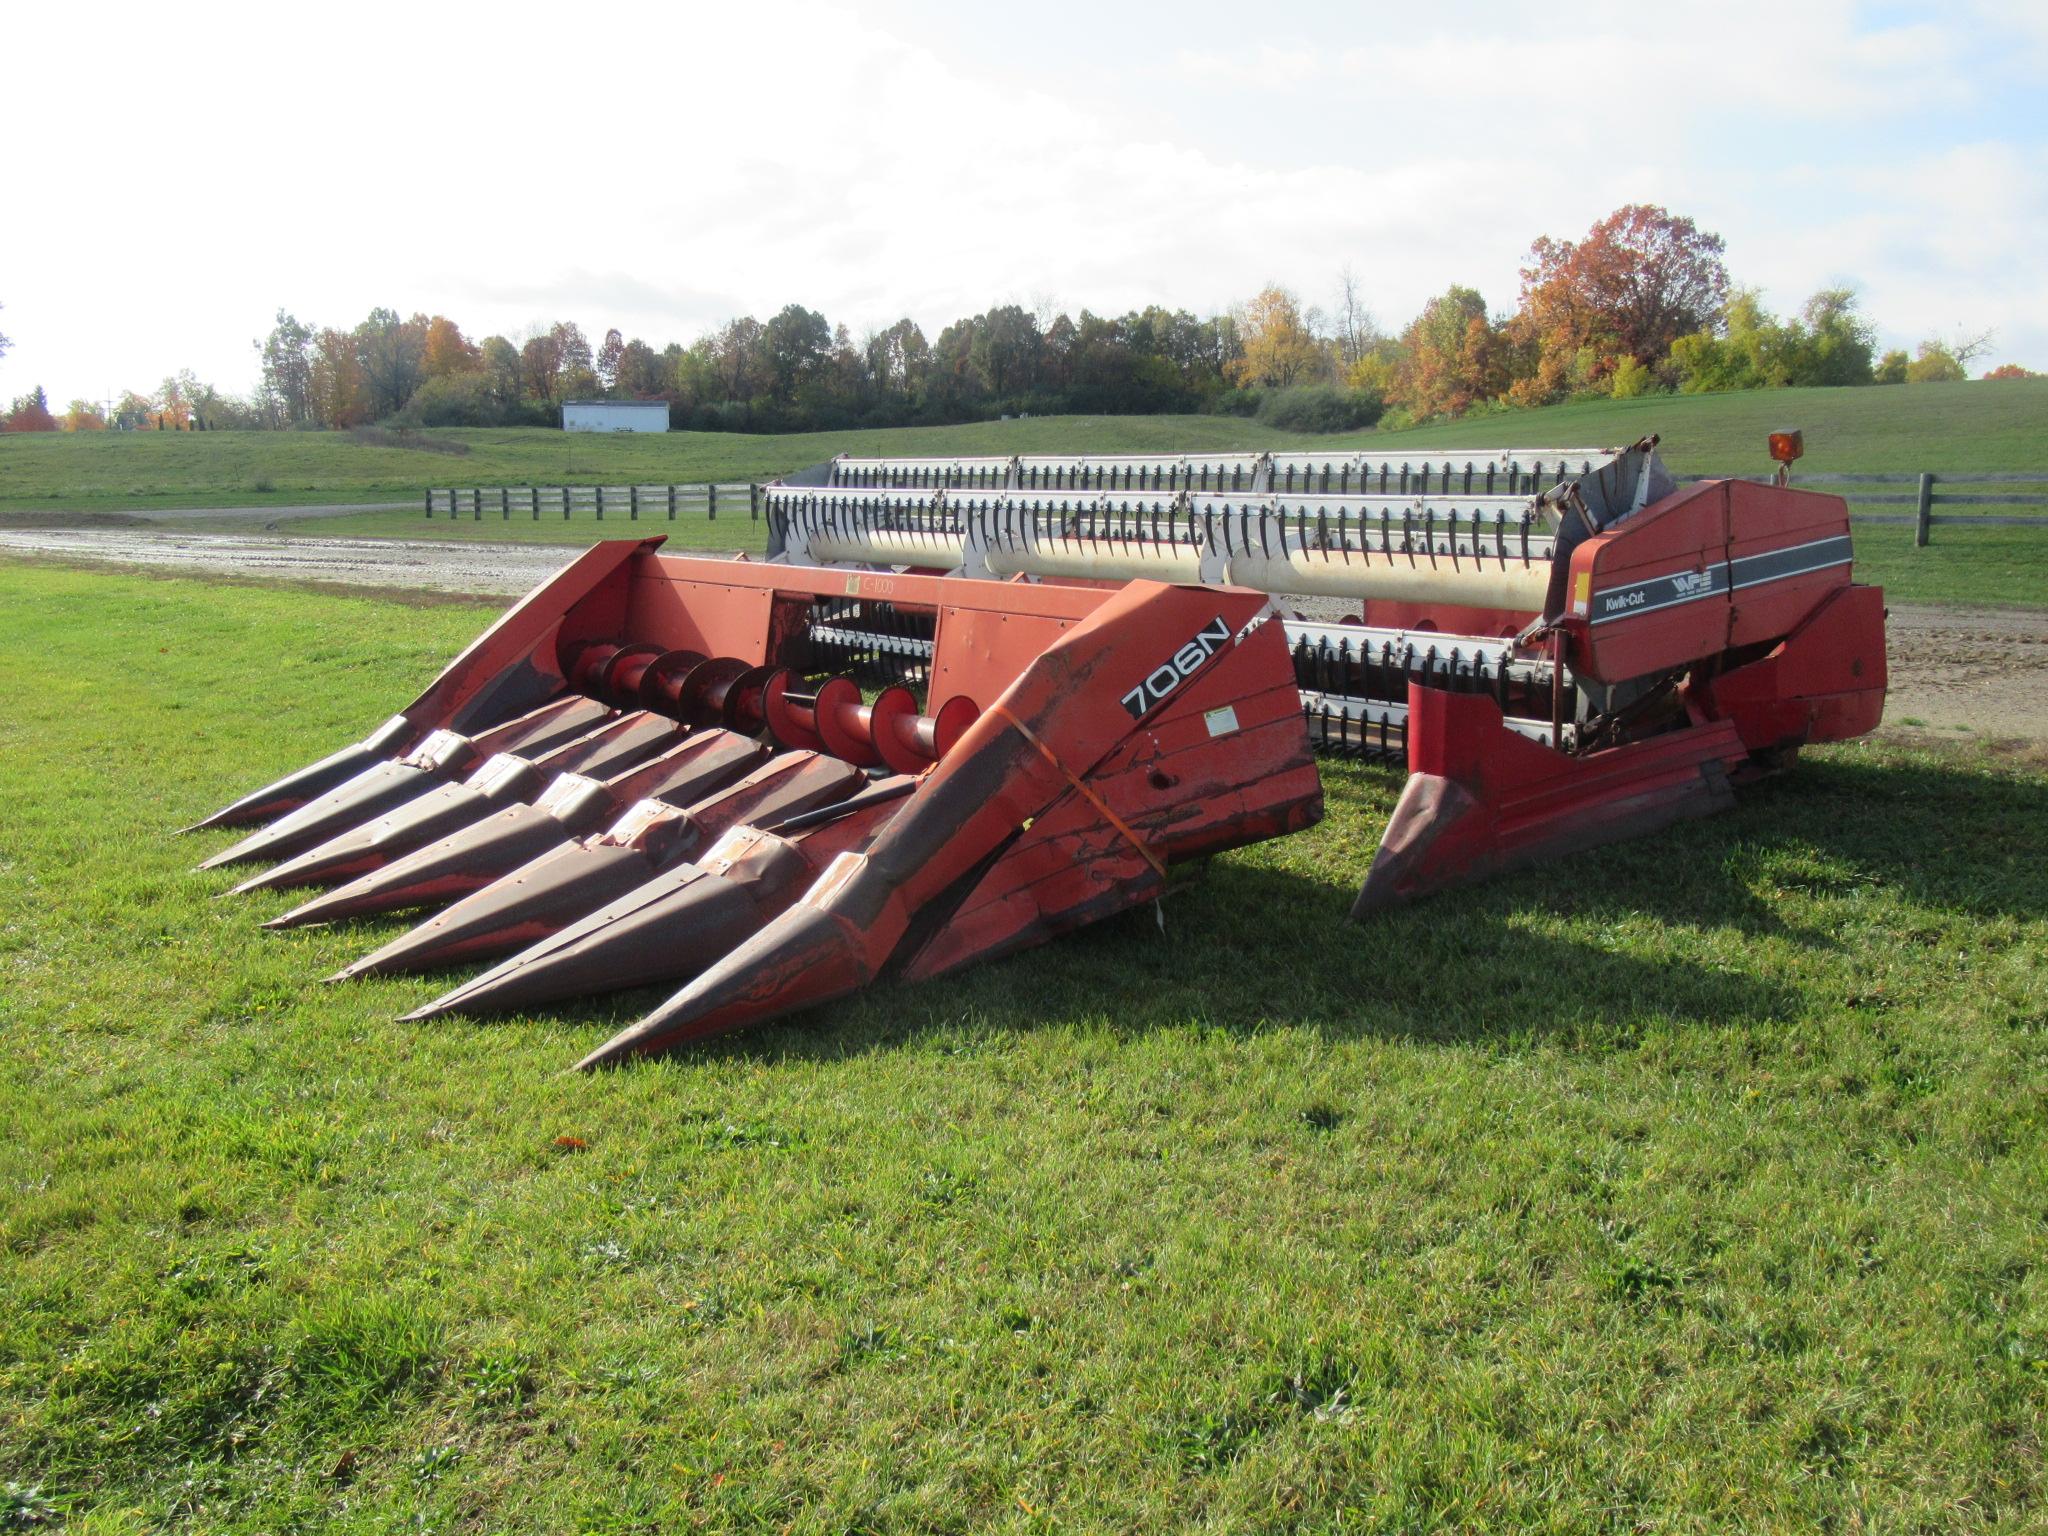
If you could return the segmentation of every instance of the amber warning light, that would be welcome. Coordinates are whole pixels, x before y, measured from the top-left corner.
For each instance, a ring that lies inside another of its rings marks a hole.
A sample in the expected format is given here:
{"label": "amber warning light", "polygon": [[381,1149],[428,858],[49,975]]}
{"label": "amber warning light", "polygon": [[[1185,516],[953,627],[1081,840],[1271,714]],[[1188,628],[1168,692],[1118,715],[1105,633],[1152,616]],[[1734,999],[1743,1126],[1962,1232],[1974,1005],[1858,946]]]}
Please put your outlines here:
{"label": "amber warning light", "polygon": [[1798,430],[1787,430],[1770,433],[1768,440],[1771,459],[1780,466],[1777,477],[1777,483],[1783,485],[1788,481],[1790,465],[1803,455],[1803,433]]}

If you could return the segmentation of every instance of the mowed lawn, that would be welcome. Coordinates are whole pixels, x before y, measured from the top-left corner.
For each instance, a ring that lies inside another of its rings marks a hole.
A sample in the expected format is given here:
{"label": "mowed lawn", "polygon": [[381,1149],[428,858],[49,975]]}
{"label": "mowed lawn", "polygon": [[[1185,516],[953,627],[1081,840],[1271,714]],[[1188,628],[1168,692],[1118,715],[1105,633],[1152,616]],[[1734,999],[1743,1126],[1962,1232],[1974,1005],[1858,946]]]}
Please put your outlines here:
{"label": "mowed lawn", "polygon": [[60,1518],[69,1532],[482,1531],[1959,1531],[2038,1528],[2048,1516],[2048,974],[2048,778],[2037,755],[1861,743],[1820,752],[1725,816],[1439,899],[1358,929],[1342,921],[1400,782],[1392,770],[1329,767],[1329,818],[1311,834],[1221,857],[1163,906],[944,983],[890,990],[672,1060],[574,1079],[559,1070],[650,1003],[644,995],[493,1024],[389,1022],[441,983],[317,984],[396,924],[271,936],[254,927],[290,899],[217,899],[235,877],[188,870],[232,834],[177,838],[170,829],[385,719],[484,623],[478,610],[0,566],[0,1528]]}

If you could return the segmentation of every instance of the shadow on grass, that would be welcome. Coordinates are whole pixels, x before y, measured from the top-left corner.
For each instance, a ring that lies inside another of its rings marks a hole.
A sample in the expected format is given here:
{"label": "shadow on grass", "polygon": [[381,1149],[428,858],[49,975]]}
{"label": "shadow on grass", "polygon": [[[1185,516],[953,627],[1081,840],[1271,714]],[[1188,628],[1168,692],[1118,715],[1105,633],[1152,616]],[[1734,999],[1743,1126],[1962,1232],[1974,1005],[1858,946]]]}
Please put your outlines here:
{"label": "shadow on grass", "polygon": [[[1081,1021],[1126,1036],[1197,1026],[1244,1034],[1278,1026],[1461,1043],[1519,1043],[1564,1035],[1617,1045],[1664,1021],[1711,1028],[1792,1019],[1812,1008],[1811,979],[1784,977],[1783,949],[1828,956],[1869,941],[1866,923],[1841,902],[1873,898],[1888,943],[1956,943],[1974,922],[2048,915],[2048,878],[2033,851],[2048,823],[2048,782],[1962,765],[1835,757],[1750,789],[1735,812],[1442,895],[1358,927],[1345,920],[1364,865],[1285,842],[1222,859],[1167,898],[1163,934],[1150,904],[1026,953],[919,986],[886,987],[694,1051],[766,1059],[838,1059],[940,1031],[1020,1033],[1057,1021]],[[606,1030],[623,1027],[669,994],[660,988],[562,1006],[561,1021]]]}

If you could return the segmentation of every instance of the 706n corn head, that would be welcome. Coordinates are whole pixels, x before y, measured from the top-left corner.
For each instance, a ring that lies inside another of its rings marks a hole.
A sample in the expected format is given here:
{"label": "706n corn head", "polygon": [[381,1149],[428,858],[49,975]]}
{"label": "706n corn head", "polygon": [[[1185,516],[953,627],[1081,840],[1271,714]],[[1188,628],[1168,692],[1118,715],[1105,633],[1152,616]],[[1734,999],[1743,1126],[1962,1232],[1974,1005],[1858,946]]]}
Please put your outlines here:
{"label": "706n corn head", "polygon": [[333,977],[492,963],[412,1016],[522,1008],[586,993],[667,982],[681,990],[582,1064],[668,1049],[838,997],[880,978],[920,979],[1043,941],[1159,895],[1175,862],[1298,830],[1322,814],[1314,751],[1406,758],[1412,773],[1352,915],[1507,866],[1646,831],[1730,805],[1734,785],[1781,766],[1802,745],[1865,733],[1879,722],[1886,684],[1882,593],[1853,582],[1846,506],[1836,497],[1739,480],[1676,486],[1648,440],[1614,451],[1507,450],[1410,460],[1384,455],[838,460],[766,488],[767,559],[724,561],[662,555],[659,537],[601,542],[512,608],[403,711],[358,743],[229,806],[200,825],[263,826],[203,865],[277,861],[238,889],[328,886],[270,927],[429,908],[435,915]]}

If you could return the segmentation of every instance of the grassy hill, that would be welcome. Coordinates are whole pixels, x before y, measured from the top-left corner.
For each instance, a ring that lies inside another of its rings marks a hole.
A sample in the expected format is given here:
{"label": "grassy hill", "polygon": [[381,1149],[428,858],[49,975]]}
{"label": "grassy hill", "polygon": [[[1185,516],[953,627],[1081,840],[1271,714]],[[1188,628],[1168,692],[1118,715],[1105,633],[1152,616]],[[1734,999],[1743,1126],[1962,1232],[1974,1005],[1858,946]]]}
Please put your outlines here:
{"label": "grassy hill", "polygon": [[891,455],[1224,450],[1300,447],[1602,446],[1657,432],[1677,473],[1766,470],[1765,435],[1785,425],[1804,428],[1810,453],[1801,468],[1815,472],[2048,471],[2048,380],[1913,387],[1797,390],[1597,402],[1491,415],[1406,431],[1307,437],[1225,417],[1057,417],[952,426],[770,436],[714,433],[590,436],[543,429],[435,430],[402,441],[387,433],[37,434],[0,436],[0,509],[146,510],[157,507],[411,500],[426,486],[765,479],[844,452]]}
{"label": "grassy hill", "polygon": [[[0,435],[0,526],[114,516],[127,520],[174,508],[397,502],[401,508],[279,522],[283,530],[328,536],[537,540],[574,545],[635,525],[554,517],[426,521],[416,507],[423,487],[767,479],[843,452],[896,455],[1159,452],[1358,446],[1419,449],[1601,446],[1659,433],[1667,461],[1678,474],[1755,473],[1768,469],[1765,436],[1786,425],[1806,431],[1808,473],[2037,473],[2048,496],[2048,380],[1916,387],[1796,390],[1597,402],[1498,414],[1406,431],[1306,437],[1223,417],[1062,417],[954,426],[772,436],[706,433],[591,436],[539,429],[432,431],[401,439],[390,433]],[[2042,606],[2048,598],[2048,515],[2042,528],[1942,529],[1934,551],[1914,551],[1908,528],[1865,523],[1858,528],[1859,571],[1901,600]],[[759,526],[729,514],[716,522],[650,520],[681,549],[752,550],[762,542]],[[178,528],[196,532],[217,525],[181,517]],[[1907,509],[1892,504],[1862,509],[1898,515]]]}
{"label": "grassy hill", "polygon": [[765,480],[842,453],[922,455],[1265,449],[1326,440],[1279,433],[1239,419],[1197,416],[1064,418],[870,431],[773,435],[702,433],[585,435],[548,429],[436,430],[410,435],[412,446],[390,433],[172,433],[11,435],[0,440],[0,509],[57,508],[143,510],[153,507],[219,506],[416,499],[426,485],[606,484]]}
{"label": "grassy hill", "polygon": [[1810,473],[1987,472],[2048,471],[2048,379],[1954,385],[1781,390],[1589,402],[1438,424],[1376,438],[1384,444],[1423,447],[1494,443],[1551,446],[1607,445],[1658,433],[1667,462],[1680,474],[1758,473],[1770,468],[1764,440],[1774,429],[1802,428],[1808,453],[1797,468]]}

